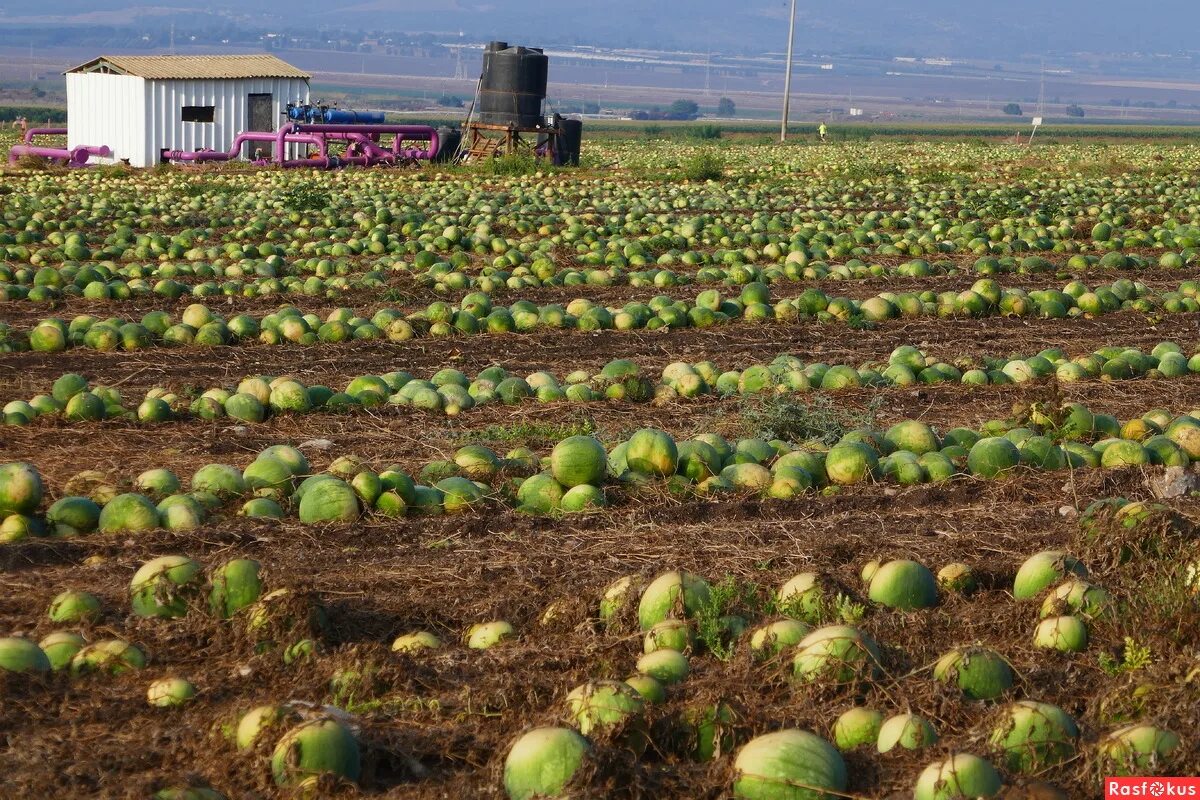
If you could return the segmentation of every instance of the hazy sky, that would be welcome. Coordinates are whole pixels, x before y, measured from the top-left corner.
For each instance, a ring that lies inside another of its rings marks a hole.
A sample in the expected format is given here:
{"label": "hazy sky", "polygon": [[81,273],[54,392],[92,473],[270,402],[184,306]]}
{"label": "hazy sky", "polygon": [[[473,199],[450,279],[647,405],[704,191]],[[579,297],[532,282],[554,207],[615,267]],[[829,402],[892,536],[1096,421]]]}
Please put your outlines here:
{"label": "hazy sky", "polygon": [[[145,24],[223,8],[242,13],[261,11],[264,21],[289,26],[338,25],[369,29],[420,31],[463,30],[470,38],[506,38],[526,42],[621,44],[699,49],[779,50],[790,0],[431,0],[260,0],[250,3],[173,0],[168,4],[123,0],[59,0],[50,7],[42,0],[0,0],[0,19],[54,22],[95,13],[92,22]],[[1200,0],[1145,0],[1136,4],[1104,0],[803,0],[798,5],[797,41],[802,48],[836,52],[860,49],[987,57],[1059,51],[1106,52],[1200,50]]]}

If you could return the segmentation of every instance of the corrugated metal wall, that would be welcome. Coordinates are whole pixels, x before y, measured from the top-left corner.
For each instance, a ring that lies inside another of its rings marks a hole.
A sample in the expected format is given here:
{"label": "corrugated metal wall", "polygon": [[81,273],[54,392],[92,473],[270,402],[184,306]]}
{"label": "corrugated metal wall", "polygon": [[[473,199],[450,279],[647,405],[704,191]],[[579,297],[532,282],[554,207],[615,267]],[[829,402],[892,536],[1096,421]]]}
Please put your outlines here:
{"label": "corrugated metal wall", "polygon": [[[303,79],[263,78],[234,80],[145,80],[145,159],[149,164],[157,163],[160,151],[165,149],[192,151],[200,149],[228,151],[238,133],[249,129],[248,108],[248,94],[271,94],[273,98],[273,112],[274,128],[283,123],[282,114],[287,102],[306,102],[308,97],[308,85]],[[213,123],[184,122],[180,119],[183,106],[215,106]]]}
{"label": "corrugated metal wall", "polygon": [[145,136],[146,129],[143,79],[139,77],[96,73],[67,73],[66,78],[68,109],[68,148],[83,145],[108,145],[114,151],[114,159],[102,159],[112,164],[121,159],[128,159],[133,166],[147,166]]}
{"label": "corrugated metal wall", "polygon": [[[67,73],[69,147],[81,144],[108,145],[114,150],[115,160],[127,159],[132,166],[145,167],[158,163],[160,150],[171,149],[192,151],[202,148],[227,151],[238,133],[248,129],[248,94],[272,94],[275,128],[284,121],[282,115],[287,102],[307,102],[309,89],[304,79],[274,78],[227,80],[145,80],[139,77],[99,73]],[[181,113],[183,106],[211,106],[215,107],[214,121],[210,123],[182,122]]]}

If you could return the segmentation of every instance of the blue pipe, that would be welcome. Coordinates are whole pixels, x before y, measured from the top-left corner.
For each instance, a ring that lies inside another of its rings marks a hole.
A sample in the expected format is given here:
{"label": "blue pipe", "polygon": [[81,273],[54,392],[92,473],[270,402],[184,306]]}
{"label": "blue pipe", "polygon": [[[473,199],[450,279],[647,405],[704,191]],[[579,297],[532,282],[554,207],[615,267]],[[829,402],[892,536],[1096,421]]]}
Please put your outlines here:
{"label": "blue pipe", "polygon": [[383,124],[386,116],[381,112],[370,112],[346,110],[329,108],[324,110],[323,121],[327,124]]}

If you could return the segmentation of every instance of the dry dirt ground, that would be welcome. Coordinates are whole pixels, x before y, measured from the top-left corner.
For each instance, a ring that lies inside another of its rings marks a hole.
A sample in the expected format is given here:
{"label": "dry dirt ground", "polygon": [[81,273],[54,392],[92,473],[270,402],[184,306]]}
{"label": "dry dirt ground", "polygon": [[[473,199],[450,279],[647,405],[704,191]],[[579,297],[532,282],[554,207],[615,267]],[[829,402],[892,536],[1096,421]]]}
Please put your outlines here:
{"label": "dry dirt ground", "polygon": [[[150,790],[188,782],[213,786],[232,798],[287,796],[271,784],[265,752],[238,753],[225,735],[240,713],[263,703],[337,704],[354,714],[366,758],[360,787],[324,785],[320,796],[498,797],[498,778],[506,748],[525,727],[564,720],[564,696],[580,682],[631,675],[643,643],[627,616],[608,630],[595,624],[598,597],[613,578],[685,569],[740,588],[729,609],[756,625],[769,616],[768,593],[798,571],[815,570],[866,610],[861,624],[883,647],[884,677],[850,686],[811,688],[790,682],[785,661],[755,662],[741,640],[726,660],[697,651],[689,678],[649,712],[654,745],[643,759],[598,741],[592,777],[578,790],[585,797],[725,797],[732,760],[694,763],[679,742],[679,714],[717,700],[732,708],[734,742],[785,724],[826,734],[839,713],[856,704],[925,715],[942,737],[934,752],[984,751],[997,704],[973,702],[931,679],[931,664],[951,647],[981,643],[1006,655],[1019,678],[1009,697],[1056,702],[1080,722],[1079,757],[1043,776],[1075,797],[1091,797],[1098,768],[1090,755],[1099,736],[1134,714],[1185,735],[1178,765],[1199,769],[1200,683],[1192,674],[1200,632],[1195,604],[1181,600],[1181,563],[1195,546],[1173,539],[1129,564],[1110,564],[1111,547],[1093,554],[1093,577],[1120,599],[1120,612],[1093,624],[1090,650],[1072,657],[1031,647],[1038,607],[1011,599],[1011,576],[1024,558],[1042,549],[1071,549],[1088,557],[1074,514],[1095,498],[1147,498],[1144,474],[1134,471],[1019,474],[998,483],[959,478],[939,487],[866,486],[787,502],[737,498],[708,503],[651,490],[648,497],[622,498],[606,513],[574,519],[530,518],[498,507],[481,514],[316,528],[218,515],[200,531],[26,542],[0,548],[0,615],[5,628],[39,637],[55,629],[44,612],[52,596],[69,587],[99,595],[106,613],[82,632],[90,639],[119,636],[141,645],[150,656],[148,669],[114,678],[6,680],[0,710],[0,795],[8,797],[144,797]],[[320,348],[266,347],[0,357],[0,379],[10,397],[41,390],[66,369],[134,387],[231,382],[246,374],[286,372],[335,385],[363,373],[503,364],[515,371],[595,369],[618,355],[658,368],[672,360],[708,358],[735,368],[780,351],[831,362],[880,360],[898,343],[920,343],[936,354],[1029,353],[1050,345],[1080,352],[1113,342],[1148,347],[1166,338],[1196,344],[1196,316],[1178,315],[1149,326],[1144,317],[1119,313],[1103,320],[899,322],[862,332],[835,325],[749,326],[658,334],[542,334]],[[310,453],[316,469],[338,454],[355,453],[377,466],[396,461],[414,468],[476,437],[504,450],[503,432],[518,424],[588,423],[606,442],[648,423],[682,436],[704,430],[748,434],[741,401],[708,399],[657,407],[616,404],[486,407],[452,420],[401,410],[278,418],[247,428],[192,421],[149,427],[115,421],[86,425],[45,422],[0,430],[0,459],[35,461],[53,490],[81,469],[100,469],[117,481],[163,465],[184,476],[213,461],[245,466],[267,444],[327,438],[334,448]],[[259,654],[237,623],[217,621],[199,610],[178,621],[144,620],[129,614],[128,582],[140,563],[166,553],[185,553],[210,567],[237,556],[260,560],[270,588],[287,587],[327,608],[329,620],[313,659],[286,666],[275,650]],[[918,416],[943,429],[1008,415],[1014,404],[1066,396],[1125,418],[1159,406],[1181,412],[1200,404],[1198,379],[1021,387],[854,390],[838,397],[847,408],[872,408],[880,424]],[[936,609],[908,614],[870,607],[858,574],[866,560],[912,557],[935,569],[954,560],[968,562],[981,575],[982,589],[970,597],[947,596]],[[884,756],[858,751],[847,755],[852,797],[904,796],[931,752]],[[144,700],[151,678],[184,675],[199,688],[199,699],[182,710],[153,709]],[[505,618],[518,630],[517,640],[483,653],[458,644],[469,624]],[[1127,636],[1161,654],[1147,669],[1112,676],[1102,668],[1102,653],[1119,660]],[[414,658],[390,653],[391,638],[415,629],[433,630],[450,646]],[[333,676],[350,668],[359,677],[346,688],[331,688]],[[553,601],[561,610],[548,625],[540,618]],[[1178,510],[1197,516],[1197,501],[1183,500]]]}

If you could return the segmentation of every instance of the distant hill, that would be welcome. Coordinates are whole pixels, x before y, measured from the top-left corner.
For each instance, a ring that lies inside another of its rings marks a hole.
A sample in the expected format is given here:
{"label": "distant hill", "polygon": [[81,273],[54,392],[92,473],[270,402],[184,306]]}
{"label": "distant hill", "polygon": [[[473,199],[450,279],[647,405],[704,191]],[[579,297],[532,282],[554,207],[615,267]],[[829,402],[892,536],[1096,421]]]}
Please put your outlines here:
{"label": "distant hill", "polygon": [[[222,11],[260,16],[262,21],[284,27],[324,26],[376,30],[463,32],[468,39],[502,39],[531,44],[589,44],[654,48],[756,52],[781,50],[790,0],[517,0],[258,0],[254,3],[230,4],[181,0],[158,6],[124,0],[58,0],[49,12],[42,0],[8,0],[0,20],[41,18],[51,12],[56,20],[99,13],[110,25],[116,11],[134,19]],[[1109,0],[913,0],[903,4],[890,0],[800,0],[796,38],[801,51],[832,52],[852,51],[996,58],[1046,52],[1170,52],[1194,47],[1195,31],[1200,24],[1200,4],[1189,0],[1158,0],[1140,7]]]}

